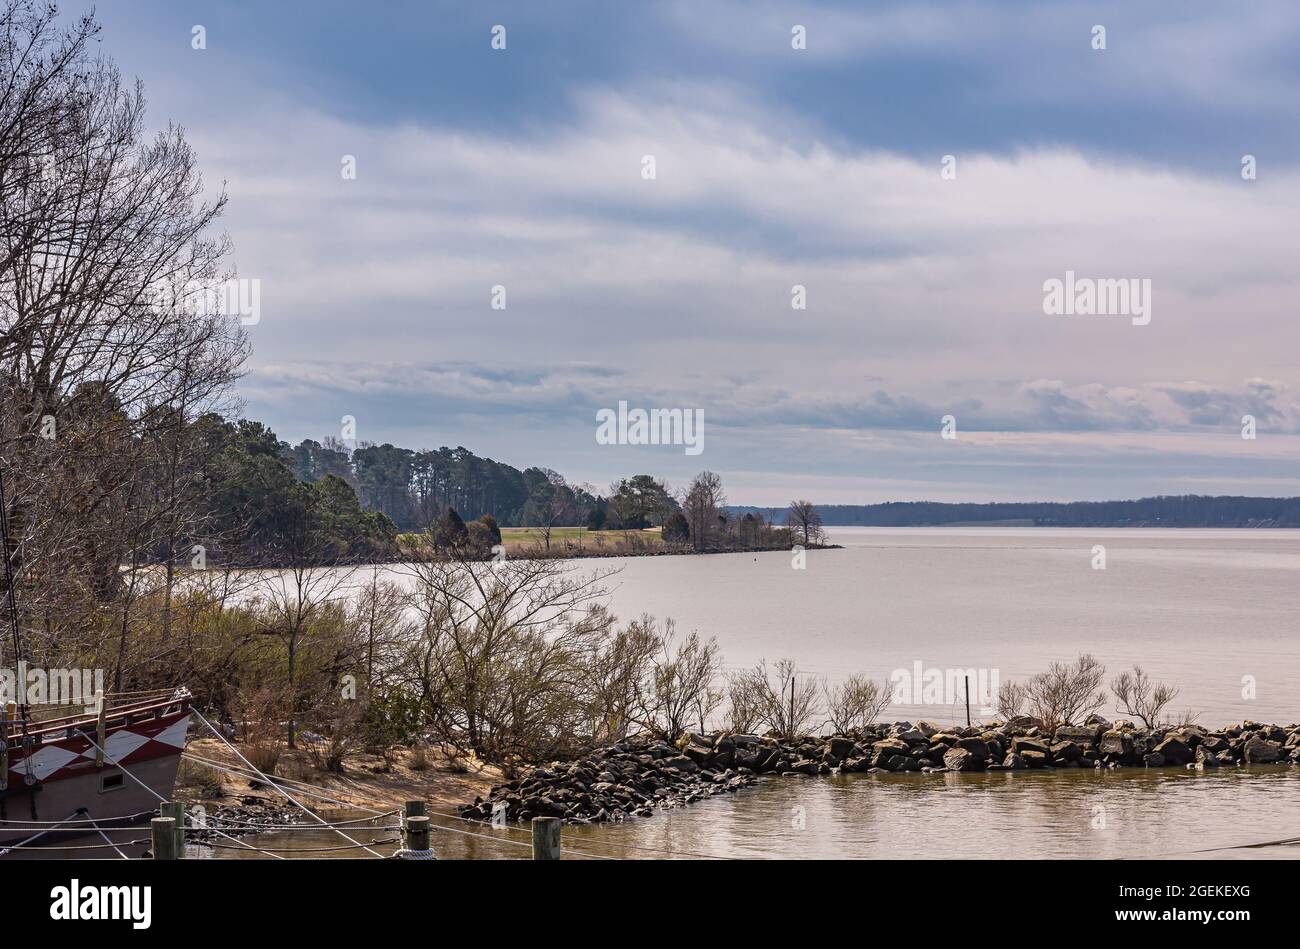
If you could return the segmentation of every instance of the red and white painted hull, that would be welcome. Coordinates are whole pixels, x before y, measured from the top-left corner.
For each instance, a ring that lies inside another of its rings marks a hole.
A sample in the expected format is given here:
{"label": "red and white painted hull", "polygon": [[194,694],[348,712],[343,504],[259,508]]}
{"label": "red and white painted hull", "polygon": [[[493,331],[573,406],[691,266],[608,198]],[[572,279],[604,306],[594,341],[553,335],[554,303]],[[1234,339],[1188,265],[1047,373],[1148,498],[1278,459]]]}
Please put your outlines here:
{"label": "red and white painted hull", "polygon": [[[31,747],[24,748],[21,734],[10,734],[7,784],[0,792],[0,854],[9,859],[20,856],[118,857],[95,826],[130,856],[146,850],[150,815],[156,812],[161,799],[171,799],[190,718],[189,695],[118,708],[106,714],[102,742],[97,741],[97,716],[81,716],[30,727]],[[25,842],[29,849],[4,851],[4,847]],[[107,752],[99,757],[97,742]]]}

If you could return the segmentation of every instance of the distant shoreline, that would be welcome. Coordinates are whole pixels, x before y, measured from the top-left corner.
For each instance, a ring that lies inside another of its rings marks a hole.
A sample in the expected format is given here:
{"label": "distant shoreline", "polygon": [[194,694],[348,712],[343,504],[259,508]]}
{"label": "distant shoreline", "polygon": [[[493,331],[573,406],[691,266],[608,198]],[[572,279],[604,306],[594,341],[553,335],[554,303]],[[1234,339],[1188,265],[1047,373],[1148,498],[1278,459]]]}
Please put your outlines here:
{"label": "distant shoreline", "polygon": [[[824,527],[968,527],[993,526],[1108,528],[1220,528],[1239,529],[1300,528],[1300,497],[1279,498],[1184,495],[1108,501],[1042,502],[956,502],[915,501],[857,505],[817,504]],[[753,514],[771,518],[781,513],[779,508],[735,506],[726,509],[729,515]]]}

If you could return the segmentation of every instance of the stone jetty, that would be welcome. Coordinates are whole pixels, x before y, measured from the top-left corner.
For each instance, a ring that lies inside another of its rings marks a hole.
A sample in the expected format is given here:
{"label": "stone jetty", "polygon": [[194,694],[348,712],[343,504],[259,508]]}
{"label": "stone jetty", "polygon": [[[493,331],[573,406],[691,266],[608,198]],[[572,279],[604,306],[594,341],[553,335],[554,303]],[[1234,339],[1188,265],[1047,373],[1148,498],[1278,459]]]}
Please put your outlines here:
{"label": "stone jetty", "polygon": [[1128,721],[1110,722],[1093,715],[1082,725],[1064,725],[1046,731],[1029,717],[974,727],[939,726],[923,721],[873,726],[854,734],[781,740],[776,737],[725,733],[688,734],[674,744],[645,734],[633,736],[575,759],[522,769],[518,779],[494,786],[488,797],[460,807],[461,816],[477,820],[525,821],[538,816],[555,816],[572,823],[601,823],[652,815],[656,810],[683,806],[701,798],[735,791],[764,778],[857,773],[886,774],[1039,770],[1179,767],[1200,770],[1300,763],[1300,725],[1268,725],[1248,721],[1213,731],[1194,725],[1145,728]]}

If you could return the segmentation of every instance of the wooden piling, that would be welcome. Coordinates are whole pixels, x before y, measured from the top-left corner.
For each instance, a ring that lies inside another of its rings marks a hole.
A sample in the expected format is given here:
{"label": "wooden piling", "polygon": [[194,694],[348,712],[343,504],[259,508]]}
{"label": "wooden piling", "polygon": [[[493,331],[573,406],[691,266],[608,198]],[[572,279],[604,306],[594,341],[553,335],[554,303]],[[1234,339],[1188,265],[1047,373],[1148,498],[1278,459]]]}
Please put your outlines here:
{"label": "wooden piling", "polygon": [[95,694],[95,706],[97,719],[96,728],[96,741],[97,745],[95,759],[96,768],[103,768],[105,763],[104,756],[104,748],[106,741],[106,703],[103,690],[99,689]]}
{"label": "wooden piling", "polygon": [[406,818],[406,849],[413,851],[429,851],[430,842],[429,817],[422,815],[413,815]]}
{"label": "wooden piling", "polygon": [[153,854],[155,860],[173,860],[177,858],[176,853],[175,819],[171,817],[158,817],[151,820],[151,833]]}
{"label": "wooden piling", "polygon": [[176,859],[183,859],[185,855],[185,809],[183,804],[178,802],[162,802],[160,806],[160,816],[171,818],[175,821],[174,834],[174,843]]}
{"label": "wooden piling", "polygon": [[561,819],[554,817],[536,817],[531,820],[533,860],[559,860],[561,853]]}
{"label": "wooden piling", "polygon": [[10,723],[15,720],[17,712],[15,703],[9,702],[4,705],[4,725],[0,726],[0,790],[7,790],[7,777],[9,769],[9,741],[11,736]]}

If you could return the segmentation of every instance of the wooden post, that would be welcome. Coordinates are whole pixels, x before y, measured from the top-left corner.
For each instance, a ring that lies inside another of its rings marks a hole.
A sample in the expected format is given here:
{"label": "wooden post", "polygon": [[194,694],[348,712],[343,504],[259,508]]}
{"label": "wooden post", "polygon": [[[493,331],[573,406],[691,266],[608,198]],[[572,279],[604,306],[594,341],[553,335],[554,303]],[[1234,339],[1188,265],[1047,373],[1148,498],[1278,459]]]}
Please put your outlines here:
{"label": "wooden post", "polygon": [[419,800],[404,801],[404,809],[403,826],[406,836],[406,848],[411,850],[422,849],[427,849],[427,838],[425,847],[417,847],[413,844],[411,819],[417,817],[426,817],[425,832],[427,834],[426,802]]}
{"label": "wooden post", "polygon": [[185,836],[184,819],[185,809],[183,804],[178,802],[164,802],[160,804],[161,817],[171,818],[175,821],[174,834],[175,839],[174,843],[176,859],[183,859],[185,855]]}
{"label": "wooden post", "polygon": [[537,817],[532,819],[532,838],[533,860],[559,860],[561,853],[561,819],[554,817]]}
{"label": "wooden post", "polygon": [[414,815],[406,818],[406,849],[414,851],[428,851],[430,842],[429,817],[422,815]]}
{"label": "wooden post", "polygon": [[7,790],[7,777],[9,769],[9,749],[10,727],[8,723],[14,720],[16,715],[16,705],[12,702],[7,702],[4,708],[4,725],[0,725],[0,790]]}
{"label": "wooden post", "polygon": [[97,718],[96,731],[96,740],[97,744],[95,761],[97,768],[101,768],[105,765],[104,756],[104,748],[106,741],[106,703],[103,690],[99,689],[95,694],[95,705]]}
{"label": "wooden post", "polygon": [[151,832],[154,860],[172,860],[176,859],[175,819],[171,817],[158,817],[151,820]]}
{"label": "wooden post", "polygon": [[967,727],[971,726],[969,694],[969,675],[964,676],[965,686],[965,699],[966,709]]}

